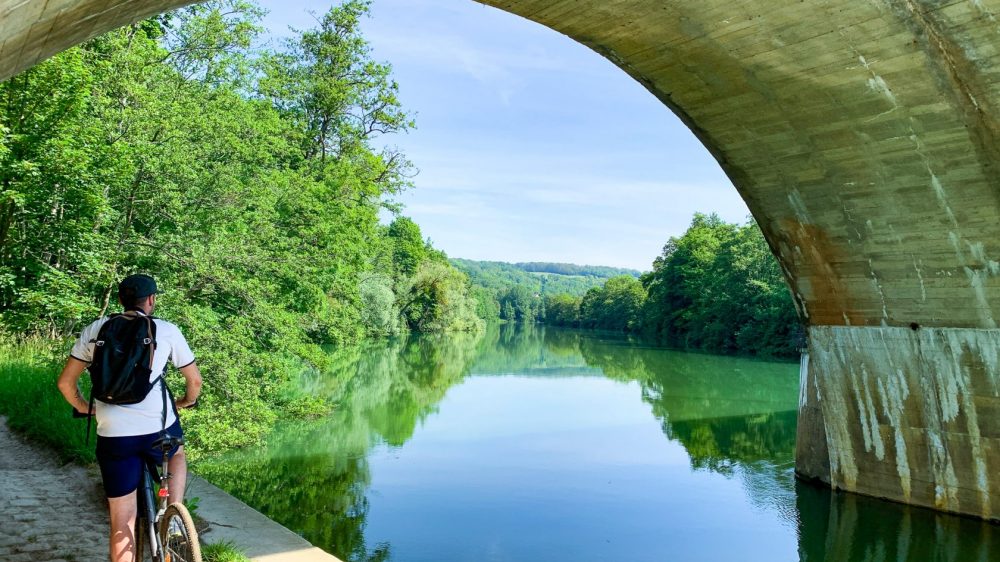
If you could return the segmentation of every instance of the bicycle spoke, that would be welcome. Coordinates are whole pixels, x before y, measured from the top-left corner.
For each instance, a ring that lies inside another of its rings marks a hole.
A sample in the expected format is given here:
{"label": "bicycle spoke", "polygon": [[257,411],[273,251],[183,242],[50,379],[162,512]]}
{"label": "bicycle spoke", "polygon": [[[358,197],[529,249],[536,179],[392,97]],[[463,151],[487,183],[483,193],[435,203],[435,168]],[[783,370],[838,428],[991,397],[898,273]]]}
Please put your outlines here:
{"label": "bicycle spoke", "polygon": [[201,562],[200,547],[198,543],[197,533],[192,520],[186,509],[180,504],[174,504],[168,507],[160,526],[160,537],[165,551],[167,562]]}

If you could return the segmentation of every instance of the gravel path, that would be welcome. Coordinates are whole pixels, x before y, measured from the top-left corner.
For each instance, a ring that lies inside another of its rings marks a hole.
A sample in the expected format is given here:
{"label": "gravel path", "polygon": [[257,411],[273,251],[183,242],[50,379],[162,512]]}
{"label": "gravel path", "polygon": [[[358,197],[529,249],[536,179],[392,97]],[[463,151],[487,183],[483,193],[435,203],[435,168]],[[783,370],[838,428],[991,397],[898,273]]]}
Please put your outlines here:
{"label": "gravel path", "polygon": [[108,520],[106,503],[96,470],[74,465],[62,465],[52,452],[27,442],[19,435],[12,434],[6,424],[6,418],[0,416],[0,530],[0,562],[104,562],[108,560]]}

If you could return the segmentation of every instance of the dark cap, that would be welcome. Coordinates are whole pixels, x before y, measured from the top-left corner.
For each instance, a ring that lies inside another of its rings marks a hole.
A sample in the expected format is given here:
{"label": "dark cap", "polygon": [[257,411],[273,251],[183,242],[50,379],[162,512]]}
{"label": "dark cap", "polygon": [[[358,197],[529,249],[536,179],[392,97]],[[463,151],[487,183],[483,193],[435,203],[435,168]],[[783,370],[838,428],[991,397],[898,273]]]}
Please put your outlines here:
{"label": "dark cap", "polygon": [[119,297],[124,301],[127,300],[141,299],[158,292],[156,282],[152,277],[144,274],[134,274],[125,278],[119,283],[118,290]]}

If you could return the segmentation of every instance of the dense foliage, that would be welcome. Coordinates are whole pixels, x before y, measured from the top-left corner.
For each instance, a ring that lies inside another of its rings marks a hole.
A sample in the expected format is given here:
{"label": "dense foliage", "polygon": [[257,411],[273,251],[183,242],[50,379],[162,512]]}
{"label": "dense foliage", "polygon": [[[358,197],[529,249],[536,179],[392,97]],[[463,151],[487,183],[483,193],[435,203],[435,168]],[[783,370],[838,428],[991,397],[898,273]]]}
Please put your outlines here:
{"label": "dense foliage", "polygon": [[724,223],[717,216],[697,214],[685,234],[670,240],[654,263],[652,272],[642,278],[648,295],[643,311],[645,329],[667,344],[716,352],[737,352],[766,355],[794,356],[802,345],[803,333],[788,288],[775,258],[755,221],[740,225]]}
{"label": "dense foliage", "polygon": [[204,407],[188,415],[191,439],[205,451],[254,442],[282,410],[307,414],[323,407],[284,390],[289,375],[322,365],[320,345],[352,343],[367,335],[386,335],[409,329],[436,331],[478,329],[477,301],[469,294],[467,279],[424,241],[416,224],[402,216],[386,227],[378,221],[382,209],[398,210],[391,198],[409,185],[411,166],[402,153],[382,145],[384,136],[409,130],[413,122],[398,102],[389,66],[373,60],[358,27],[369,6],[366,0],[349,0],[318,17],[316,27],[299,33],[275,51],[261,46],[261,9],[241,0],[217,0],[128,26],[58,55],[0,85],[0,322],[5,333],[61,339],[72,335],[83,323],[115,309],[115,282],[128,273],[142,271],[157,277],[162,290],[156,314],[181,325],[197,355],[206,379]]}
{"label": "dense foliage", "polygon": [[565,293],[547,297],[545,322],[553,324],[642,333],[670,346],[722,353],[741,353],[772,356],[795,356],[803,336],[787,286],[758,226],[753,221],[744,225],[727,224],[714,215],[697,214],[686,232],[680,237],[671,238],[653,264],[653,270],[643,275],[640,282],[629,276],[614,277],[599,287],[591,288],[581,299]]}
{"label": "dense foliage", "polygon": [[581,266],[573,264],[533,262],[515,264],[500,262],[452,259],[451,263],[466,274],[477,288],[476,298],[480,303],[479,317],[524,322],[544,321],[546,317],[547,296],[564,294],[579,297],[588,290],[600,286],[613,276],[628,275],[638,279],[639,271],[599,266]]}

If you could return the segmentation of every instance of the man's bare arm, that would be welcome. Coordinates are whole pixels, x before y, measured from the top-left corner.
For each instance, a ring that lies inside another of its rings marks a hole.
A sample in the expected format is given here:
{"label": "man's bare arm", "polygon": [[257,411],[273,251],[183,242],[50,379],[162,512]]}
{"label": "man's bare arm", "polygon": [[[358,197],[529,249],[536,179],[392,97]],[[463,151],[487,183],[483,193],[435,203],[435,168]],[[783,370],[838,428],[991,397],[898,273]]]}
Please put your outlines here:
{"label": "man's bare arm", "polygon": [[181,374],[185,377],[186,386],[185,387],[185,395],[175,401],[175,405],[179,408],[184,408],[189,407],[196,402],[201,391],[202,383],[202,377],[196,363],[193,362],[180,369]]}
{"label": "man's bare arm", "polygon": [[57,385],[60,391],[68,403],[74,407],[79,413],[87,414],[89,409],[89,405],[80,392],[78,385],[78,381],[81,375],[87,367],[87,363],[73,357],[69,357],[59,377]]}

